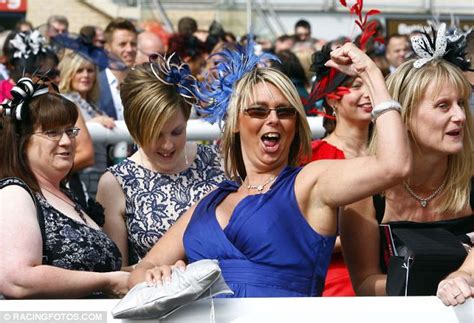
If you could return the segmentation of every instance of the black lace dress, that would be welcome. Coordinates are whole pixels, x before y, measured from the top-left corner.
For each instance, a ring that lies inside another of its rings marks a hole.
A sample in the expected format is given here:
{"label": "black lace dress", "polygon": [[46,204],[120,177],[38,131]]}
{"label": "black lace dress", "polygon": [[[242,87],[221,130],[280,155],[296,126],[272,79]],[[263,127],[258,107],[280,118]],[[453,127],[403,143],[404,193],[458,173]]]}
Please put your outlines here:
{"label": "black lace dress", "polygon": [[[45,237],[43,255],[45,258],[44,264],[71,270],[101,272],[118,271],[121,267],[121,255],[119,250],[115,244],[102,230],[92,228],[65,215],[49,204],[46,199],[37,193],[36,197],[42,210],[44,219]],[[13,178],[0,181],[0,188],[9,185],[18,185],[24,187],[26,186],[21,180]]]}

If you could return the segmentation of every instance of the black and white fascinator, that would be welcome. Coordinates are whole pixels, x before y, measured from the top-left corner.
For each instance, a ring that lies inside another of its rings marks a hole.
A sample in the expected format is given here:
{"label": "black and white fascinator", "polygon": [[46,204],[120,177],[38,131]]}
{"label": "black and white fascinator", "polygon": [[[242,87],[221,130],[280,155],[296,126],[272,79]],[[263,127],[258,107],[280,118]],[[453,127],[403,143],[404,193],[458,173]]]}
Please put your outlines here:
{"label": "black and white fascinator", "polygon": [[27,77],[22,77],[11,90],[12,100],[0,105],[0,110],[2,114],[13,119],[17,121],[24,121],[27,117],[27,113],[28,109],[25,108],[28,104],[32,98],[45,94],[49,92],[49,88],[47,84],[43,82],[39,82],[35,83],[31,79]]}
{"label": "black and white fascinator", "polygon": [[45,43],[45,39],[41,33],[37,30],[30,31],[17,33],[14,38],[10,40],[10,47],[14,50],[13,55],[14,58],[27,59],[31,56],[35,56],[40,52],[46,52]]}
{"label": "black and white fascinator", "polygon": [[457,29],[456,29],[451,33],[447,33],[446,24],[442,23],[437,28],[431,24],[431,34],[425,30],[418,35],[412,37],[411,40],[412,46],[415,53],[418,58],[413,65],[416,68],[420,68],[430,61],[436,59],[444,59],[457,66],[462,70],[469,70],[470,62],[465,58],[466,40],[466,36],[472,31],[470,30],[464,33]]}

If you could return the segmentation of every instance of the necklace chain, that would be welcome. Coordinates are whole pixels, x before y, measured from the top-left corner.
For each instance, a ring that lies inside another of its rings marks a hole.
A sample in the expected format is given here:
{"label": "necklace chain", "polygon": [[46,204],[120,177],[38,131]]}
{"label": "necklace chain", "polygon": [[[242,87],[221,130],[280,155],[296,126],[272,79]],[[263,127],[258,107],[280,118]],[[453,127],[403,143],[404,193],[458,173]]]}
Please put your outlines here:
{"label": "necklace chain", "polygon": [[265,187],[266,186],[273,182],[276,178],[276,176],[271,176],[265,183],[258,185],[253,185],[249,184],[247,185],[247,189],[253,189],[258,191],[258,193],[262,193]]}
{"label": "necklace chain", "polygon": [[84,216],[82,212],[82,208],[79,204],[75,202],[71,203],[71,202],[65,199],[61,196],[53,192],[47,188],[43,186],[40,187],[45,190],[63,201],[64,202],[70,206],[72,206],[84,223],[87,224],[86,218]]}
{"label": "necklace chain", "polygon": [[414,198],[418,201],[423,208],[427,208],[428,202],[435,198],[442,190],[446,184],[447,178],[445,178],[445,179],[441,185],[432,193],[427,197],[423,198],[416,194],[411,188],[406,181],[405,183],[404,181],[404,186],[408,193]]}

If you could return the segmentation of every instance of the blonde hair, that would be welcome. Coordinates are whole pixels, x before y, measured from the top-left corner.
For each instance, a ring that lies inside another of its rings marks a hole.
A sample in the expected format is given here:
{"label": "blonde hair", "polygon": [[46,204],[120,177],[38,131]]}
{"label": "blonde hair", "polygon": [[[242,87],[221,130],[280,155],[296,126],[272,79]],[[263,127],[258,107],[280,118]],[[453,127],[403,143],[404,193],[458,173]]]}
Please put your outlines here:
{"label": "blonde hair", "polygon": [[[426,63],[422,68],[414,68],[413,65],[414,60],[410,60],[399,66],[395,72],[388,77],[387,82],[388,89],[393,99],[399,101],[402,107],[402,118],[406,126],[411,122],[415,110],[419,105],[423,99],[429,85],[434,82],[436,94],[444,85],[451,84],[459,91],[464,103],[464,110],[466,117],[466,121],[464,127],[463,150],[455,155],[450,155],[448,158],[447,182],[440,195],[440,206],[437,211],[441,213],[446,212],[451,212],[455,213],[461,211],[469,201],[470,188],[470,180],[472,175],[473,159],[472,161],[473,145],[473,140],[472,117],[468,104],[471,93],[471,87],[459,68],[442,59],[436,59]],[[409,133],[410,140],[417,146],[415,138]]]}
{"label": "blonde hair", "polygon": [[257,83],[264,82],[270,83],[280,90],[291,106],[295,107],[297,111],[297,130],[290,148],[288,162],[289,166],[297,166],[302,157],[306,157],[310,156],[311,131],[308,124],[303,106],[296,90],[292,82],[284,74],[277,70],[272,68],[256,68],[239,81],[234,88],[233,96],[230,100],[221,144],[221,148],[225,167],[226,175],[230,178],[243,180],[246,176],[246,172],[241,149],[240,140],[240,136],[237,130],[238,126],[239,116],[243,111],[249,102],[253,101],[254,89]]}
{"label": "blonde hair", "polygon": [[153,74],[149,63],[144,63],[131,69],[120,88],[120,94],[124,108],[124,119],[131,136],[140,146],[147,146],[158,137],[164,125],[171,120],[175,116],[177,111],[181,111],[185,117],[185,121],[189,119],[191,107],[178,92],[175,86],[166,84],[161,81]]}
{"label": "blonde hair", "polygon": [[87,60],[78,54],[70,50],[67,50],[60,62],[58,66],[60,70],[60,76],[61,80],[59,86],[60,92],[65,93],[73,92],[76,90],[72,88],[72,81],[75,75],[81,67],[88,63],[92,64],[94,66],[95,74],[95,78],[94,83],[91,90],[87,94],[86,101],[94,104],[98,102],[99,96],[99,72],[97,66],[93,63]]}

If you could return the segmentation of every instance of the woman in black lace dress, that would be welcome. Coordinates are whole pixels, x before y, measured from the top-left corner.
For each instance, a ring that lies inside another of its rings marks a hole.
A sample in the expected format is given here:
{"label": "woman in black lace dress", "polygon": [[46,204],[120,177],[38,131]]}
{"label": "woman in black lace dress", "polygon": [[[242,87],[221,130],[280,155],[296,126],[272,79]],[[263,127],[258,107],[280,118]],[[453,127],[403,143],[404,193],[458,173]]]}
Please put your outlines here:
{"label": "woman in black lace dress", "polygon": [[0,292],[8,298],[76,298],[102,294],[115,295],[125,294],[128,273],[120,272],[121,258],[119,250],[89,215],[100,212],[100,207],[84,211],[63,186],[63,181],[72,169],[76,144],[75,139],[81,129],[74,127],[79,114],[74,104],[56,93],[51,93],[44,83],[33,83],[29,78],[21,78],[12,90],[13,100],[1,106],[0,121],[0,197],[2,206],[0,212],[0,236],[2,240],[0,248]]}

